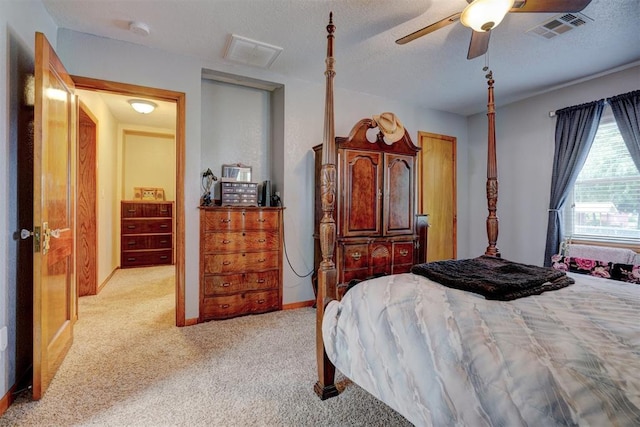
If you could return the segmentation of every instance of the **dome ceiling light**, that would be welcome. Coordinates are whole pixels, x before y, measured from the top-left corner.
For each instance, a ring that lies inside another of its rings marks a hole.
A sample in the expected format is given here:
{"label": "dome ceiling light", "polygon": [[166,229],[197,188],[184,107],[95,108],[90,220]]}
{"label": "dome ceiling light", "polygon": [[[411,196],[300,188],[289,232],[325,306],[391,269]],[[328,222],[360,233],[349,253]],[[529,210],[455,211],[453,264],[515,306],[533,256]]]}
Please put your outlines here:
{"label": "dome ceiling light", "polygon": [[148,114],[154,111],[157,106],[154,102],[149,101],[140,99],[132,99],[128,101],[132,108],[137,112],[141,114]]}

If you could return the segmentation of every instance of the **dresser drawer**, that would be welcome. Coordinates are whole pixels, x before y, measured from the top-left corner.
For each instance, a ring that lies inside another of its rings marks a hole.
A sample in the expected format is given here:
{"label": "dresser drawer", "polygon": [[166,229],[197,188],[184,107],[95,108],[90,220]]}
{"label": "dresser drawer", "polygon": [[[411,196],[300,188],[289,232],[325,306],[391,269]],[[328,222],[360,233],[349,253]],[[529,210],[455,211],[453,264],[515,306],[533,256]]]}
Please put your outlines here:
{"label": "dresser drawer", "polygon": [[123,235],[130,234],[159,233],[172,233],[172,219],[169,218],[165,219],[144,219],[123,219],[121,225],[121,232]]}
{"label": "dresser drawer", "polygon": [[133,267],[153,265],[173,264],[172,249],[167,250],[136,251],[123,251],[121,255],[121,267],[125,268],[128,267]]}
{"label": "dresser drawer", "polygon": [[147,202],[143,203],[135,202],[122,202],[121,207],[121,214],[122,218],[151,217],[164,217],[171,218],[173,205],[172,203],[151,203]]}
{"label": "dresser drawer", "polygon": [[219,254],[208,254],[204,255],[204,273],[231,273],[245,271],[255,272],[256,271],[278,269],[278,251],[272,251],[270,252],[255,252],[241,253]]}
{"label": "dresser drawer", "polygon": [[121,249],[124,251],[130,250],[153,249],[172,249],[172,234],[162,234],[160,235],[124,235],[121,239]]}
{"label": "dresser drawer", "polygon": [[245,232],[236,232],[206,233],[204,243],[204,251],[208,253],[213,252],[231,252],[235,251],[270,250],[278,250],[280,246],[280,237],[278,231],[249,231]]}
{"label": "dresser drawer", "polygon": [[278,289],[270,291],[265,291],[238,293],[233,295],[210,297],[205,297],[201,308],[203,311],[201,315],[203,320],[214,319],[223,319],[241,315],[262,313],[280,309],[280,297]]}
{"label": "dresser drawer", "polygon": [[244,227],[243,221],[244,223],[243,211],[233,210],[227,210],[222,209],[218,210],[208,210],[204,212],[204,216],[203,223],[205,232],[214,231],[242,231]]}
{"label": "dresser drawer", "polygon": [[245,213],[244,224],[245,230],[278,230],[279,226],[279,212],[271,210],[248,210]]}
{"label": "dresser drawer", "polygon": [[205,275],[204,280],[204,292],[205,296],[211,296],[226,295],[251,290],[278,289],[279,285],[279,274],[278,270],[261,272],[219,275]]}
{"label": "dresser drawer", "polygon": [[280,298],[279,293],[276,289],[271,291],[265,291],[249,293],[245,296],[250,300],[249,307],[250,313],[256,314],[280,309]]}

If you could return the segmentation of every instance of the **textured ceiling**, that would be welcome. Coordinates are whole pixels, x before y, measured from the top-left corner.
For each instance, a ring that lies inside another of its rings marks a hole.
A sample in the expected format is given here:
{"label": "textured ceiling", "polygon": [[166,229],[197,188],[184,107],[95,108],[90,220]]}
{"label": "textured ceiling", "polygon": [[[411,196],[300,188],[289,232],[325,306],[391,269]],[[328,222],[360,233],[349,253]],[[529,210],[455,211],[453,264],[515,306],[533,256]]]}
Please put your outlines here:
{"label": "textured ceiling", "polygon": [[[467,115],[484,111],[486,107],[486,80],[482,69],[487,61],[496,81],[496,101],[498,106],[578,80],[640,62],[640,0],[594,0],[581,12],[589,18],[587,24],[552,39],[537,37],[525,32],[556,15],[527,13],[509,14],[492,33],[489,54],[469,61],[466,57],[471,31],[458,22],[403,46],[395,44],[396,39],[461,10],[467,5],[465,0],[113,0],[42,0],[59,27],[139,44],[184,55],[199,57],[212,64],[231,64],[223,58],[228,37],[233,34],[284,48],[270,68],[271,72],[323,84],[328,14],[333,10],[336,29],[335,54],[337,71],[334,86],[410,102],[425,107]],[[145,36],[129,32],[128,27],[130,21],[142,21],[150,27],[150,34]],[[256,74],[247,67],[234,65],[237,74]]]}

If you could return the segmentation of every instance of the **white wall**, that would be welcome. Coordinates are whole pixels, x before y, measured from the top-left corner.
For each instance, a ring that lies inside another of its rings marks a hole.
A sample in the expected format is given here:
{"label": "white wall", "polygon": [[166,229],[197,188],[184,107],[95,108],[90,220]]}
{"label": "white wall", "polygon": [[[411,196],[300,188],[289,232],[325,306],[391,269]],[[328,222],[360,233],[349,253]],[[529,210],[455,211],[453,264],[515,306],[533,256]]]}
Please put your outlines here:
{"label": "white wall", "polygon": [[[549,112],[563,108],[613,96],[640,89],[640,65],[628,69],[559,89],[499,108],[496,112],[496,131],[499,191],[497,213],[500,220],[498,245],[504,258],[520,262],[542,265],[544,257],[554,149],[555,118],[549,118]],[[484,253],[487,243],[484,222],[488,213],[485,194],[486,170],[486,148],[487,118],[485,113],[469,117],[469,182],[470,248],[474,256]],[[496,99],[499,100],[499,80],[496,84]]]}
{"label": "white wall", "polygon": [[16,155],[15,112],[11,108],[19,108],[14,95],[22,93],[21,88],[14,88],[16,82],[11,80],[18,58],[24,55],[33,58],[35,47],[35,32],[39,31],[45,34],[52,46],[56,46],[56,27],[40,1],[32,1],[2,0],[0,4],[0,72],[0,114],[0,198],[3,202],[3,209],[0,209],[0,329],[6,326],[8,333],[8,348],[0,353],[0,398],[4,397],[9,388],[14,385],[15,357],[15,315],[16,283],[15,279],[16,253],[18,243],[12,236],[17,231],[16,166],[17,159]]}
{"label": "white wall", "polygon": [[167,133],[160,133],[159,131],[143,132],[128,129],[123,131],[122,139],[123,143],[122,170],[122,177],[123,185],[121,194],[123,200],[134,200],[134,187],[144,187],[163,188],[165,195],[165,200],[175,201],[175,175],[176,155],[175,138],[173,132]]}

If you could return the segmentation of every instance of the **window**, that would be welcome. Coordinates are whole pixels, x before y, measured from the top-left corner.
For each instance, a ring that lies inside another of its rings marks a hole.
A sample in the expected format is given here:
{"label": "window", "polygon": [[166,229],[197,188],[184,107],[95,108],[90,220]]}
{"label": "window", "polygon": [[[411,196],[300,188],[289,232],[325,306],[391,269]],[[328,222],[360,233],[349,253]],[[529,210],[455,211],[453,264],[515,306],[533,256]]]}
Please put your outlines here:
{"label": "window", "polygon": [[636,167],[619,131],[609,105],[606,105],[596,135],[586,161],[576,181],[565,206],[565,234],[573,239],[636,244],[640,243],[640,226],[639,222],[640,202],[640,173]]}

